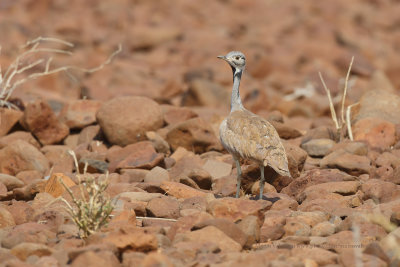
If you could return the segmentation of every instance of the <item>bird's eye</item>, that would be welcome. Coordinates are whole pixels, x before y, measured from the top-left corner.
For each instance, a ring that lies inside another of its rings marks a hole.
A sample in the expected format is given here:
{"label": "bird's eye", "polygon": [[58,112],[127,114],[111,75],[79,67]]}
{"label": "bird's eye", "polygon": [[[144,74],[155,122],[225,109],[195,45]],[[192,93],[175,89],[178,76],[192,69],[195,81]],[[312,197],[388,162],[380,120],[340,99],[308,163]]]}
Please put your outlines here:
{"label": "bird's eye", "polygon": [[241,58],[238,56],[236,56],[235,59],[238,60]]}

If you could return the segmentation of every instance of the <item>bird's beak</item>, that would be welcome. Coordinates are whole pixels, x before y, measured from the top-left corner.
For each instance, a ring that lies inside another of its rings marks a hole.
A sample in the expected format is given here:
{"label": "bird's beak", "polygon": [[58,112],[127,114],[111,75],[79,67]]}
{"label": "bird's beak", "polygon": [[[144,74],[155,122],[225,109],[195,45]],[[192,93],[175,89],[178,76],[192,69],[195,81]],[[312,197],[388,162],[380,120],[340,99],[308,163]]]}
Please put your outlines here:
{"label": "bird's beak", "polygon": [[216,57],[220,59],[226,60],[226,56],[220,56],[222,55]]}

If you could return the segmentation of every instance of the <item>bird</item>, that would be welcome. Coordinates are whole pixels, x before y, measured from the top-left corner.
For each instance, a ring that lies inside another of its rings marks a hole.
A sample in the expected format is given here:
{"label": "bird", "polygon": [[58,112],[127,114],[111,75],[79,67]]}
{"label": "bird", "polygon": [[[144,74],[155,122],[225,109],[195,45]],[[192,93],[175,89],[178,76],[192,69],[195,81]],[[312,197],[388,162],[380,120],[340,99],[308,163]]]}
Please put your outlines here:
{"label": "bird", "polygon": [[241,78],[246,66],[246,59],[244,53],[237,51],[232,51],[223,56],[217,57],[227,62],[231,68],[233,73],[233,85],[231,98],[230,113],[222,122],[219,129],[220,140],[224,148],[231,154],[236,165],[237,173],[237,183],[236,198],[239,198],[242,174],[240,163],[240,158],[246,159],[255,162],[259,165],[261,177],[260,180],[260,186],[259,199],[262,199],[265,181],[264,172],[265,166],[270,166],[274,171],[283,176],[287,176],[291,177],[288,167],[288,162],[286,153],[276,129],[265,119],[251,112],[244,107],[241,100],[239,89]]}

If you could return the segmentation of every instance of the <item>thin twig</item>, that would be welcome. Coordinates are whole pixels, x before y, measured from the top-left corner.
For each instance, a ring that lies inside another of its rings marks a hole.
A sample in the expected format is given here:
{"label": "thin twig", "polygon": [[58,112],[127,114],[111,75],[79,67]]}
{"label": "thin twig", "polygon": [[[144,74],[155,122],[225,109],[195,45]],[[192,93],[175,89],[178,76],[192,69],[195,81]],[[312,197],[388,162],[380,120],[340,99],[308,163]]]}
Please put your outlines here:
{"label": "thin twig", "polygon": [[175,219],[164,218],[150,217],[146,217],[136,216],[136,219],[142,220],[146,219],[155,220],[165,221],[176,222],[178,221]]}

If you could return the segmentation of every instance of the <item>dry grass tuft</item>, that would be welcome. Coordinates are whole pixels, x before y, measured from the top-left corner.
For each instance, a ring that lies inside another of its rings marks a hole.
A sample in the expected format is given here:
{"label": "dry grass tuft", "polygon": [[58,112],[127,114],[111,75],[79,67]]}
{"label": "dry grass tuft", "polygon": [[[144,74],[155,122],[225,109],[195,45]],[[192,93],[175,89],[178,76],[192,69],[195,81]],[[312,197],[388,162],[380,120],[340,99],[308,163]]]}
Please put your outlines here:
{"label": "dry grass tuft", "polygon": [[322,76],[321,72],[319,72],[319,76],[323,86],[327,94],[329,102],[332,119],[334,121],[337,132],[337,141],[343,140],[344,135],[344,129],[347,124],[347,128],[349,139],[353,140],[350,117],[351,108],[353,105],[348,106],[346,112],[346,119],[345,116],[345,100],[347,93],[348,87],[348,83],[352,66],[353,65],[354,57],[352,57],[347,73],[344,86],[341,102],[341,116],[339,119],[336,113],[334,105],[329,88],[327,86]]}
{"label": "dry grass tuft", "polygon": [[111,213],[113,211],[115,203],[109,198],[105,192],[109,184],[108,173],[107,173],[105,178],[97,182],[93,177],[86,175],[87,164],[85,166],[82,178],[80,173],[76,156],[74,152],[70,150],[70,154],[73,156],[77,172],[77,177],[79,182],[80,196],[75,196],[71,189],[60,180],[60,182],[65,188],[71,197],[73,204],[71,205],[68,201],[63,198],[59,198],[66,204],[68,213],[70,214],[74,222],[79,227],[81,238],[85,239],[90,235],[94,233],[107,224]]}

